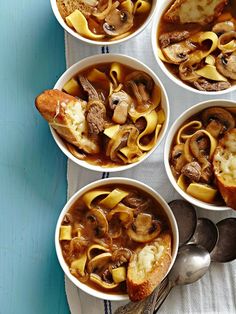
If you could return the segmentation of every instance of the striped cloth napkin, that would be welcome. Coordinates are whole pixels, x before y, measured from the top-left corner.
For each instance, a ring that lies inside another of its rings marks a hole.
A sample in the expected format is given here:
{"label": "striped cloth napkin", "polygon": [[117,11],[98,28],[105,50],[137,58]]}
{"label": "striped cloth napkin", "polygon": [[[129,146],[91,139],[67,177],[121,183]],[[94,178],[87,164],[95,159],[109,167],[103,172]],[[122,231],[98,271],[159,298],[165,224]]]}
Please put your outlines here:
{"label": "striped cloth napkin", "polygon": [[[236,261],[226,264],[212,264],[209,272],[200,280],[192,285],[174,288],[158,313],[169,314],[203,313],[204,314],[211,313],[236,314]],[[119,53],[128,55],[136,58],[140,60],[150,67],[159,77],[162,81],[168,93],[170,104],[170,125],[184,110],[201,101],[211,99],[217,97],[207,96],[203,96],[186,91],[178,87],[164,75],[158,66],[154,58],[151,45],[151,24],[146,30],[136,37],[122,44],[106,47],[88,45],[75,39],[66,33],[65,36],[65,43],[67,67],[84,58],[95,54],[106,53]],[[114,174],[110,174],[111,177],[118,176],[133,178],[141,181],[147,184],[159,192],[168,202],[179,197],[170,184],[164,169],[163,156],[164,139],[159,148],[145,161],[141,165],[127,171]],[[112,302],[95,298],[88,295],[74,286],[66,277],[65,280],[66,292],[71,314],[112,314],[117,307],[124,304],[124,302]],[[68,197],[85,185],[95,180],[108,177],[110,173],[98,173],[83,169],[68,159],[68,168],[67,172],[68,186]],[[216,222],[224,218],[231,216],[236,216],[232,211],[224,212],[209,212],[202,210],[198,210],[199,217],[206,217],[211,219]],[[232,93],[224,96],[218,96],[217,98],[236,99],[236,93]]]}

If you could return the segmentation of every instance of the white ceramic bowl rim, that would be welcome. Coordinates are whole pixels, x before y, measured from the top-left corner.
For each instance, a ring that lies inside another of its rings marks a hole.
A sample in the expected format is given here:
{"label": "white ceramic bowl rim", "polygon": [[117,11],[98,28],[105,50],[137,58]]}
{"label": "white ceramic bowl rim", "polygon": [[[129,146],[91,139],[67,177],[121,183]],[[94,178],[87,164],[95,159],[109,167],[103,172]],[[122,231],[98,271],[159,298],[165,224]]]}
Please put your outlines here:
{"label": "white ceramic bowl rim", "polygon": [[167,77],[179,86],[191,92],[194,92],[198,94],[211,96],[214,95],[222,95],[236,90],[236,85],[234,85],[227,89],[220,91],[215,91],[209,92],[205,91],[201,91],[181,81],[182,80],[173,75],[171,71],[169,71],[165,64],[158,56],[158,48],[157,33],[159,25],[160,20],[162,16],[162,15],[171,3],[174,0],[168,0],[166,1],[162,1],[157,7],[157,9],[153,18],[153,22],[151,34],[152,42],[152,47],[154,55],[155,58],[157,62],[161,69]]}
{"label": "white ceramic bowl rim", "polygon": [[66,276],[79,288],[85,292],[93,296],[98,298],[107,300],[116,301],[128,300],[128,295],[123,295],[107,294],[94,289],[81,282],[75,277],[71,274],[67,265],[63,258],[59,241],[59,236],[60,226],[63,218],[65,214],[78,198],[86,192],[90,190],[99,186],[107,185],[122,184],[130,186],[135,187],[144,191],[149,194],[157,200],[160,204],[164,210],[169,220],[171,227],[173,236],[172,253],[172,261],[168,271],[165,276],[169,273],[170,270],[173,265],[178,251],[179,237],[177,224],[174,216],[170,208],[167,203],[158,192],[153,189],[147,185],[137,180],[119,177],[113,177],[115,178],[102,179],[91,183],[82,188],[75,193],[68,201],[62,210],[57,222],[55,233],[55,244],[57,256],[60,264]]}
{"label": "white ceramic bowl rim", "polygon": [[136,36],[144,30],[148,25],[152,19],[152,18],[155,13],[157,7],[156,3],[157,4],[158,0],[153,0],[153,3],[150,12],[148,16],[144,22],[137,30],[133,32],[129,35],[123,38],[117,40],[109,41],[97,41],[90,39],[86,38],[79,34],[67,25],[65,21],[63,19],[58,9],[57,5],[56,0],[50,0],[52,9],[55,16],[60,25],[70,34],[74,37],[89,44],[97,45],[100,46],[104,45],[108,46],[121,43],[132,38]]}
{"label": "white ceramic bowl rim", "polygon": [[167,135],[167,136],[164,148],[164,163],[167,175],[171,183],[177,192],[186,200],[194,205],[207,210],[216,211],[222,211],[231,210],[231,208],[224,206],[218,206],[201,201],[193,197],[182,190],[178,185],[173,175],[170,167],[169,158],[170,150],[172,143],[173,138],[178,130],[184,122],[192,116],[205,109],[211,107],[230,107],[235,106],[235,102],[230,100],[222,99],[215,99],[201,102],[196,104],[182,113],[178,118],[172,125]]}
{"label": "white ceramic bowl rim", "polygon": [[54,139],[59,147],[67,157],[77,164],[83,167],[94,171],[103,172],[112,172],[123,171],[131,168],[138,165],[146,159],[155,151],[162,141],[166,133],[168,127],[169,119],[169,102],[167,94],[165,89],[162,83],[159,78],[150,68],[140,61],[134,58],[120,54],[98,54],[83,59],[76,63],[66,70],[55,84],[54,89],[58,89],[61,90],[65,83],[77,73],[81,71],[89,66],[105,62],[119,62],[125,64],[127,64],[133,68],[141,70],[145,72],[150,75],[153,79],[156,85],[161,89],[162,97],[161,103],[166,115],[166,119],[163,125],[156,144],[151,150],[147,152],[145,156],[137,162],[126,165],[123,165],[115,167],[104,167],[96,165],[91,164],[85,161],[78,159],[74,155],[70,153],[61,137],[58,134],[51,126],[50,128],[51,132]]}

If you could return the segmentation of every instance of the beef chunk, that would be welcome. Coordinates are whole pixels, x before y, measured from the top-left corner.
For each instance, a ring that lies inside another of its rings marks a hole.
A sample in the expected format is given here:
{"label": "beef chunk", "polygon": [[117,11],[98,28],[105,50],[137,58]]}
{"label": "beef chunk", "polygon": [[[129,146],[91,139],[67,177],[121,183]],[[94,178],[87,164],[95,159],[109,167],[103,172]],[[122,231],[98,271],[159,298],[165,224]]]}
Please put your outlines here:
{"label": "beef chunk", "polygon": [[198,80],[194,82],[194,86],[198,89],[204,91],[217,91],[224,90],[230,87],[232,85],[228,82],[211,82],[205,79],[198,79]]}
{"label": "beef chunk", "polygon": [[161,48],[164,48],[170,45],[170,44],[177,43],[186,39],[190,36],[190,33],[187,31],[172,31],[174,32],[170,32],[162,34],[159,38]]}
{"label": "beef chunk", "polygon": [[88,129],[90,134],[98,134],[104,130],[105,123],[106,119],[106,109],[104,105],[101,101],[90,101],[87,107],[86,118],[88,125]]}
{"label": "beef chunk", "polygon": [[133,208],[135,208],[134,214],[136,215],[141,212],[147,211],[148,209],[151,205],[151,200],[146,198],[143,196],[137,194],[133,192],[130,192],[129,195],[124,198],[122,202],[127,206]]}
{"label": "beef chunk", "polygon": [[198,162],[189,162],[191,163],[187,163],[182,169],[181,172],[184,176],[188,177],[191,181],[195,182],[199,182],[201,175],[201,167]]}

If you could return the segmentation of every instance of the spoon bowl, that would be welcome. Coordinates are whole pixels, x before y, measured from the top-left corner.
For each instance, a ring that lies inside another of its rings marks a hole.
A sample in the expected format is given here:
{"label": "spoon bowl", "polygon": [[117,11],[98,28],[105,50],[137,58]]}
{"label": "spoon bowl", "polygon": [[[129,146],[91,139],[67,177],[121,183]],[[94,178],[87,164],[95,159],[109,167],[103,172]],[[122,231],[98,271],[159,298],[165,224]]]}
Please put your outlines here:
{"label": "spoon bowl", "polygon": [[236,218],[227,218],[217,223],[217,227],[219,232],[219,238],[217,243],[215,247],[211,253],[211,260],[214,262],[218,262],[222,263],[229,262],[235,259],[236,259]]}
{"label": "spoon bowl", "polygon": [[176,219],[179,232],[179,246],[181,246],[187,243],[192,237],[195,231],[197,224],[197,216],[196,211],[193,205],[188,202],[184,200],[178,199],[179,200],[174,200],[169,203],[169,205]]}
{"label": "spoon bowl", "polygon": [[218,229],[216,225],[210,220],[206,218],[200,218],[197,220],[197,224],[196,229],[193,236],[189,242],[191,244],[195,244],[199,245],[203,247],[210,253],[214,248],[217,242],[219,235]]}
{"label": "spoon bowl", "polygon": [[180,249],[175,262],[171,271],[169,275],[169,280],[173,285],[183,285],[190,284],[200,279],[207,271],[210,265],[211,260],[208,252],[202,247],[194,244],[190,244],[184,246]]}
{"label": "spoon bowl", "polygon": [[153,311],[149,313],[156,313],[159,309],[167,297],[172,288],[177,285],[184,285],[193,283],[203,277],[208,270],[211,262],[210,254],[207,250],[200,246],[192,244],[187,244],[189,245],[182,246],[179,250],[176,260],[168,276],[168,282],[166,288],[161,291],[156,300]]}

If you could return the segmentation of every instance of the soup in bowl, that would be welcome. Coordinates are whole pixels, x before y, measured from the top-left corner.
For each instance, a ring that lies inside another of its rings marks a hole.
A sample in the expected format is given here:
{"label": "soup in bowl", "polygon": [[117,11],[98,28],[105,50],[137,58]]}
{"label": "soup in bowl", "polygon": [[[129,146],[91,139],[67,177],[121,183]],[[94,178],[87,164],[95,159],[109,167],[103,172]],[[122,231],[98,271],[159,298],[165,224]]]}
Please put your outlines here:
{"label": "soup in bowl", "polygon": [[170,208],[158,193],[144,184],[134,180],[122,178],[113,178],[96,181],[90,184],[79,191],[70,199],[62,211],[57,224],[55,238],[56,248],[59,261],[64,271],[74,284],[86,292],[96,297],[111,300],[122,300],[127,299],[127,293],[132,301],[139,301],[148,296],[167,274],[174,262],[178,247],[178,237],[177,224]]}
{"label": "soup in bowl", "polygon": [[236,173],[236,151],[235,147],[236,137],[236,109],[235,102],[224,100],[212,100],[195,105],[186,111],[175,121],[170,130],[165,144],[164,161],[167,174],[174,188],[188,201],[199,207],[211,210],[226,210],[230,207],[235,209]]}
{"label": "soup in bowl", "polygon": [[84,59],[67,70],[57,83],[54,90],[45,91],[36,98],[36,106],[41,114],[49,123],[54,137],[57,143],[66,155],[78,164],[90,169],[100,171],[115,171],[124,170],[138,164],[152,153],[160,142],[166,130],[169,116],[168,100],[164,88],[155,74],[143,64],[133,58],[117,55],[100,55]]}
{"label": "soup in bowl", "polygon": [[75,37],[88,43],[97,44],[99,45],[104,44],[108,45],[126,40],[136,35],[144,29],[151,19],[156,7],[156,0],[126,0],[122,1],[106,0],[102,1],[92,0],[86,0],[82,1],[76,0],[51,0],[52,9],[57,19],[64,29]]}
{"label": "soup in bowl", "polygon": [[182,1],[177,0],[173,1],[166,1],[158,9],[153,27],[153,32],[152,36],[154,53],[158,63],[166,74],[176,83],[189,90],[205,94],[220,94],[234,90],[236,85],[236,0],[230,0],[208,1],[204,0],[198,1],[186,0]]}

